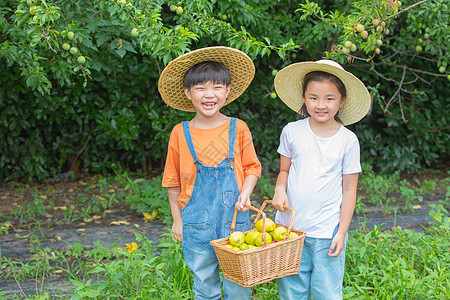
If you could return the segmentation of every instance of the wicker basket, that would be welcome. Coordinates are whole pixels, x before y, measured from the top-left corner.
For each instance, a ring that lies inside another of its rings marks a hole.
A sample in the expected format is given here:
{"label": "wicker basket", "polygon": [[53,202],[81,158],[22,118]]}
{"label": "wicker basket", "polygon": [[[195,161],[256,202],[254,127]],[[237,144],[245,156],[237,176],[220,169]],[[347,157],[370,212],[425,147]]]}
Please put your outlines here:
{"label": "wicker basket", "polygon": [[[263,235],[263,246],[256,248],[240,251],[233,250],[224,246],[229,244],[229,237],[224,238],[211,241],[210,244],[213,246],[225,278],[238,284],[244,287],[249,287],[267,282],[271,280],[289,275],[297,274],[299,270],[303,244],[306,233],[291,228],[293,223],[295,213],[291,207],[285,207],[293,213],[288,227],[284,226],[288,231],[286,235],[287,237],[291,231],[297,233],[298,237],[277,242],[265,245],[265,235]],[[253,206],[247,205],[249,208],[258,212],[253,225],[257,222],[260,215],[263,215],[263,231],[265,228],[266,216],[263,210],[266,204],[272,201],[266,200],[259,210]],[[234,230],[237,210],[235,210],[234,217],[231,227],[232,232]],[[244,232],[244,234],[256,230],[256,229]]]}

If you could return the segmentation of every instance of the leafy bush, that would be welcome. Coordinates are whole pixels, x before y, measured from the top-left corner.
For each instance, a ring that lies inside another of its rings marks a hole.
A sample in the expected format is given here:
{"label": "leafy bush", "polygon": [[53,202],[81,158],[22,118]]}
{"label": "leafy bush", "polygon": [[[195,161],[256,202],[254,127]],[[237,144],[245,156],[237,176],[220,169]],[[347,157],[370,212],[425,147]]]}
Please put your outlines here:
{"label": "leafy bush", "polygon": [[[193,114],[167,109],[157,93],[157,81],[162,68],[173,58],[191,49],[215,45],[225,45],[241,49],[254,59],[257,73],[249,89],[242,97],[225,108],[224,113],[241,118],[249,125],[265,172],[276,169],[278,162],[278,137],[284,125],[297,117],[278,99],[270,98],[274,90],[272,72],[294,62],[328,57],[338,61],[366,83],[374,97],[371,115],[351,127],[361,140],[362,159],[382,171],[399,170],[413,171],[443,161],[448,155],[448,122],[446,116],[449,106],[447,93],[449,56],[448,5],[445,0],[418,2],[407,0],[399,7],[396,1],[322,1],[301,3],[289,0],[280,5],[278,0],[250,1],[245,5],[240,1],[116,1],[96,0],[87,5],[77,1],[57,0],[50,3],[38,0],[0,1],[0,36],[3,42],[0,46],[0,99],[0,179],[44,180],[67,170],[110,171],[113,165],[130,170],[163,168],[168,138],[172,127],[180,121],[191,118]],[[386,23],[383,33],[378,32],[372,22],[375,17]],[[364,25],[368,32],[368,38],[364,40],[355,29],[356,24]],[[345,44],[349,40],[358,50],[345,54]],[[181,14],[171,10],[171,4],[183,9]]]}

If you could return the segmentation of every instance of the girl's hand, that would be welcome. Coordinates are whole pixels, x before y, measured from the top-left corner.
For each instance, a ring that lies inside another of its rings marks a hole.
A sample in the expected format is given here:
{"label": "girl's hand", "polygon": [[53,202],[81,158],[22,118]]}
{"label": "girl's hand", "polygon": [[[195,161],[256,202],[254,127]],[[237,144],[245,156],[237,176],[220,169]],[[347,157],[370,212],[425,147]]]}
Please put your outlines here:
{"label": "girl's hand", "polygon": [[330,247],[328,255],[331,257],[338,257],[343,249],[344,249],[344,246],[345,234],[343,235],[338,232],[337,233],[332,240],[331,247]]}
{"label": "girl's hand", "polygon": [[250,196],[244,191],[239,195],[237,203],[235,204],[235,208],[240,211],[244,212],[248,210],[250,208],[246,207],[246,204],[251,205]]}
{"label": "girl's hand", "polygon": [[182,236],[183,224],[181,220],[179,221],[174,221],[173,225],[172,226],[172,237],[176,240],[180,242],[182,242]]}
{"label": "girl's hand", "polygon": [[286,205],[287,207],[289,204],[289,202],[285,191],[281,191],[275,190],[275,192],[274,196],[272,200],[272,204],[274,208],[281,212],[285,212],[286,210],[287,209],[283,207]]}

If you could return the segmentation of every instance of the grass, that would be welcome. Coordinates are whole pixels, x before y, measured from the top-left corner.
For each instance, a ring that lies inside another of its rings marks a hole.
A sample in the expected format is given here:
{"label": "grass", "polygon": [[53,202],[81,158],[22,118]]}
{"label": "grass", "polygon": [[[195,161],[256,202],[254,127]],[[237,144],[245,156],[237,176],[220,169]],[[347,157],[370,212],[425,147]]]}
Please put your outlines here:
{"label": "grass", "polygon": [[[99,244],[89,251],[84,250],[83,244],[76,244],[68,251],[57,251],[49,249],[37,249],[34,257],[30,262],[20,263],[1,258],[0,280],[14,279],[19,286],[27,279],[33,279],[39,283],[36,295],[28,297],[21,295],[14,296],[7,299],[192,299],[192,274],[184,263],[181,244],[166,236],[156,245],[145,237],[136,234],[136,249],[105,248]],[[347,247],[346,258],[346,271],[344,281],[344,299],[448,299],[450,295],[450,272],[447,267],[450,263],[450,219],[446,217],[436,217],[433,223],[425,232],[397,229],[390,231],[381,231],[378,227],[371,230],[363,229],[357,232],[351,232]],[[67,290],[60,290],[60,296],[49,294],[44,288],[46,279],[56,274],[65,275],[73,286]],[[254,287],[252,299],[277,299],[277,288],[274,281]],[[0,299],[4,299],[0,287]]]}
{"label": "grass", "polygon": [[[0,215],[0,234],[9,234],[13,225],[18,229],[27,218],[36,224],[29,238],[33,240],[30,259],[26,261],[11,260],[1,255],[0,244],[0,281],[15,282],[20,292],[22,286],[30,282],[34,283],[34,296],[19,295],[5,297],[0,286],[0,299],[193,299],[192,288],[192,272],[185,266],[181,245],[166,235],[158,245],[137,233],[135,237],[136,247],[132,244],[120,249],[116,244],[106,248],[98,242],[91,249],[80,243],[69,244],[67,249],[40,248],[40,240],[44,238],[45,224],[41,224],[43,217],[49,213],[47,206],[55,205],[54,199],[61,196],[57,186],[45,189],[17,184],[16,188],[21,194],[29,193],[30,202],[21,201],[9,215]],[[346,271],[344,281],[344,299],[450,299],[450,251],[448,202],[430,204],[433,223],[422,232],[401,229],[383,230],[379,228],[363,228],[350,232],[346,255]],[[161,186],[161,175],[149,180],[124,174],[117,174],[111,177],[97,177],[96,182],[84,182],[71,189],[79,192],[67,195],[69,204],[52,212],[61,212],[61,222],[69,223],[103,214],[120,204],[128,209],[135,209],[138,214],[152,213],[148,215],[149,220],[156,217],[167,225],[171,224],[170,210],[165,190]],[[407,211],[415,201],[419,201],[422,194],[431,194],[438,188],[446,190],[446,200],[450,194],[448,176],[442,180],[414,178],[410,181],[403,180],[399,174],[375,174],[369,167],[364,166],[365,171],[360,178],[361,195],[358,199],[356,209],[362,213],[367,206],[380,206],[387,214],[392,204],[401,205],[400,209]],[[274,281],[253,287],[253,299],[279,299],[276,285]],[[267,176],[261,178],[255,191],[260,198],[271,198],[273,191],[273,178]],[[63,289],[50,293],[55,278],[68,280],[69,284]],[[20,222],[11,222],[7,217],[13,217]]]}

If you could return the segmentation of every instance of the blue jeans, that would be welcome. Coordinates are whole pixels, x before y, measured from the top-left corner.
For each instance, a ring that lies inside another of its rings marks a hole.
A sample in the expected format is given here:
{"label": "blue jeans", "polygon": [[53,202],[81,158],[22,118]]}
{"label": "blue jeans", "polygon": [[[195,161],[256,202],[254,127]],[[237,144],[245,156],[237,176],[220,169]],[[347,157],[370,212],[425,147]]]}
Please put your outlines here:
{"label": "blue jeans", "polygon": [[[230,236],[230,227],[234,214],[235,204],[240,194],[236,179],[234,168],[234,147],[236,132],[236,119],[231,118],[229,133],[229,150],[228,157],[215,167],[204,166],[198,159],[194,146],[188,123],[183,121],[183,126],[185,137],[197,170],[192,194],[188,203],[182,210],[183,226],[183,242],[182,246],[186,264],[193,271],[194,281],[193,290],[195,294],[195,300],[214,299],[222,299],[218,259],[209,241]],[[249,300],[252,292],[251,288],[245,288],[224,278],[223,282],[224,300]],[[236,225],[235,231],[244,231],[249,230],[251,225],[249,212],[237,212]]]}
{"label": "blue jeans", "polygon": [[[346,235],[345,240],[344,249],[338,257],[331,257],[327,255],[333,239],[313,238],[306,236],[303,247],[299,273],[295,275],[288,276],[277,279],[279,293],[280,299],[290,300],[295,299],[311,299],[311,293],[315,300],[327,300],[342,299],[342,289],[345,265],[345,251],[348,235]],[[337,233],[338,225],[333,233],[333,237]]]}

